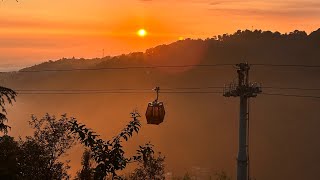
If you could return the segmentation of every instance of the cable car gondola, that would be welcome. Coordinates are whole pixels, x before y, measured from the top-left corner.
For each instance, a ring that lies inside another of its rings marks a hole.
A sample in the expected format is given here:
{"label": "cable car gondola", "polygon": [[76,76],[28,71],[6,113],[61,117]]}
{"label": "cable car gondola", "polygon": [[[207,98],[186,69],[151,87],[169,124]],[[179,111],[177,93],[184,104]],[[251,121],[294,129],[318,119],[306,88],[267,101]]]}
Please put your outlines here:
{"label": "cable car gondola", "polygon": [[149,124],[159,125],[160,124],[164,121],[165,114],[165,110],[163,102],[159,102],[158,100],[159,96],[160,87],[156,87],[154,90],[156,91],[157,95],[156,100],[152,101],[154,102],[149,102],[148,105],[146,112],[146,117],[148,125]]}

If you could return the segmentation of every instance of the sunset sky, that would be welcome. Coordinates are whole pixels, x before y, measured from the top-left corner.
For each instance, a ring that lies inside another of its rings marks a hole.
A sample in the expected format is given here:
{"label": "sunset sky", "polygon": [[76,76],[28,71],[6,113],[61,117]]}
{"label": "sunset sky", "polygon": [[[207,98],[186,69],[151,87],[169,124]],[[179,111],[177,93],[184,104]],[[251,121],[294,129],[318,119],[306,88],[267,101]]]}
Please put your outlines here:
{"label": "sunset sky", "polygon": [[[5,0],[0,2],[0,70],[10,70],[52,59],[58,59],[64,57],[83,57],[88,58],[101,57],[103,48],[106,55],[115,55],[137,51],[143,51],[147,48],[166,43],[174,42],[180,38],[205,38],[225,33],[232,33],[239,29],[257,29],[287,32],[297,29],[309,32],[320,28],[320,0],[284,0],[280,1],[268,0],[178,0],[174,1],[164,0],[120,0],[116,1],[104,0],[90,0],[85,1],[73,0],[59,0],[55,1],[49,0],[18,0]],[[139,37],[136,33],[140,28],[144,28],[148,33],[146,37]]]}

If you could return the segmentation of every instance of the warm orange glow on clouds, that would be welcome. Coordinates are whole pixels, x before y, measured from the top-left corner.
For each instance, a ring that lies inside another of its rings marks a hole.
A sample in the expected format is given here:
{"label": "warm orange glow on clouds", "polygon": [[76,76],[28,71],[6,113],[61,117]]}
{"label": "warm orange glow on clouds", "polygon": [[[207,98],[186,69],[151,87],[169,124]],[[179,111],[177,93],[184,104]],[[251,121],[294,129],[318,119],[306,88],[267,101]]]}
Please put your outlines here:
{"label": "warm orange glow on clouds", "polygon": [[[232,33],[239,29],[258,29],[287,32],[297,29],[304,30],[308,32],[320,28],[320,3],[316,0],[285,0],[281,1],[267,0],[255,0],[251,1],[237,0],[206,0],[174,1],[138,0],[104,1],[99,0],[83,1],[70,0],[66,1],[34,0],[26,1],[0,1],[0,67],[2,62],[13,64],[31,64],[45,60],[71,56],[82,57],[99,57],[101,49],[105,49],[107,54],[114,55],[136,51],[143,51],[147,48],[185,38],[205,38],[224,33]],[[142,27],[148,30],[148,38],[141,38],[135,34]]]}

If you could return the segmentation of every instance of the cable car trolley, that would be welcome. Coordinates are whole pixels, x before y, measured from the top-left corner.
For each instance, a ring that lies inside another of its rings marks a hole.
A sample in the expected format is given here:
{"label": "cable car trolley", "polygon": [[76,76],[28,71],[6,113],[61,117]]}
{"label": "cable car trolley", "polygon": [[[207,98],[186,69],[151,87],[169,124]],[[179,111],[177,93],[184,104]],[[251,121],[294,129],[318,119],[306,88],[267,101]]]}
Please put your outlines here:
{"label": "cable car trolley", "polygon": [[156,91],[157,96],[155,100],[153,102],[149,102],[148,105],[146,112],[146,117],[148,125],[149,124],[159,125],[160,124],[164,121],[165,114],[165,110],[163,102],[159,102],[158,100],[159,96],[160,87],[157,87],[153,90]]}

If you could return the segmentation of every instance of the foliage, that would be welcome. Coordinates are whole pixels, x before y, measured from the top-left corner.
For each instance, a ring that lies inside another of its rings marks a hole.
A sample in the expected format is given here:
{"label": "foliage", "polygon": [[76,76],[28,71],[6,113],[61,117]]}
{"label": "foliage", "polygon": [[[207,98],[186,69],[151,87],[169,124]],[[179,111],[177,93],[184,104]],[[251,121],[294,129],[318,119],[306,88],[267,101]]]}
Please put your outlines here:
{"label": "foliage", "polygon": [[66,153],[66,150],[70,149],[74,143],[75,142],[75,138],[69,131],[71,127],[69,123],[69,121],[75,119],[73,118],[68,119],[66,115],[62,115],[60,119],[58,119],[54,116],[49,116],[51,115],[47,114],[41,119],[38,119],[34,116],[32,116],[32,120],[28,123],[35,129],[33,137],[28,137],[29,139],[33,139],[37,141],[40,145],[44,146],[46,150],[50,153],[52,157],[53,163],[61,156]]}
{"label": "foliage", "polygon": [[94,174],[94,169],[92,167],[92,156],[90,150],[85,150],[83,154],[82,159],[81,166],[82,164],[82,170],[78,172],[77,173],[77,177],[74,179],[79,180],[93,180]]}
{"label": "foliage", "polygon": [[183,180],[191,180],[191,177],[189,173],[188,172],[184,175]]}
{"label": "foliage", "polygon": [[67,173],[68,168],[69,170],[68,162],[62,162],[58,159],[65,154],[67,150],[71,148],[75,140],[74,136],[69,132],[70,126],[68,122],[70,119],[63,115],[59,120],[53,116],[46,114],[41,120],[33,116],[29,123],[34,130],[33,136],[27,136],[25,140],[20,139],[19,141],[15,141],[13,138],[6,135],[0,138],[0,179],[32,179],[36,180],[49,179],[69,179],[69,175]]}
{"label": "foliage", "polygon": [[[109,175],[116,179],[121,179],[121,177],[116,174],[116,171],[123,170],[132,159],[130,158],[125,158],[124,155],[125,153],[121,144],[123,140],[127,141],[132,136],[134,132],[138,133],[140,129],[141,125],[138,119],[140,116],[136,111],[131,114],[132,119],[126,127],[122,130],[120,134],[115,137],[111,140],[106,141],[99,138],[99,136],[93,131],[85,127],[85,125],[79,123],[74,119],[70,121],[71,127],[71,132],[78,135],[78,139],[86,146],[91,150],[93,159],[94,159],[97,165],[94,171],[94,179],[98,179],[100,180],[104,179]],[[142,156],[135,156],[132,160],[139,160]]]}
{"label": "foliage", "polygon": [[69,166],[62,162],[53,160],[51,155],[44,147],[34,140],[29,139],[21,143],[19,153],[17,158],[18,158],[19,177],[22,179],[32,179],[39,180],[48,178],[49,179],[67,179],[70,177],[67,173]]}
{"label": "foliage", "polygon": [[[160,180],[164,180],[165,178],[164,163],[165,157],[161,155],[161,153],[160,152],[158,157],[154,157],[153,145],[152,145],[148,143],[144,146],[140,146],[140,148],[137,152],[137,156],[136,158],[139,163],[139,167],[131,174],[130,179],[135,180],[143,180],[147,179]],[[143,158],[138,158],[141,157]]]}
{"label": "foliage", "polygon": [[7,111],[6,111],[5,107],[5,103],[6,101],[10,104],[12,104],[13,100],[14,102],[17,95],[16,92],[8,88],[2,87],[0,85],[0,109],[1,107],[0,116],[0,131],[6,134],[8,133],[8,129],[12,128],[11,127],[7,125],[4,124],[5,121],[9,121],[8,120],[6,116]]}
{"label": "foliage", "polygon": [[231,180],[231,177],[228,176],[226,172],[223,171],[215,173],[215,179],[218,180]]}
{"label": "foliage", "polygon": [[15,179],[17,172],[17,163],[16,159],[18,152],[18,143],[13,139],[15,138],[6,135],[2,137],[0,137],[0,179]]}
{"label": "foliage", "polygon": [[37,119],[34,115],[29,123],[35,131],[34,132],[33,136],[28,136],[25,141],[20,139],[19,146],[19,153],[17,158],[18,160],[19,176],[23,179],[68,179],[69,175],[67,173],[68,168],[69,170],[68,162],[63,162],[59,161],[62,155],[66,154],[66,151],[71,148],[75,141],[75,139],[73,135],[69,133],[70,125],[68,122],[70,119],[65,116],[67,115],[62,115],[60,119],[58,119],[54,116],[49,116],[51,115],[47,114],[41,119]]}
{"label": "foliage", "polygon": [[[216,172],[213,177],[214,177],[214,180],[231,180],[231,176],[230,178],[225,171],[220,171],[222,172]],[[199,178],[195,175],[190,175],[187,171],[183,177],[179,176],[181,177],[177,176],[179,177],[173,177],[173,180],[188,180],[195,179]],[[210,179],[212,178],[210,175]]]}

